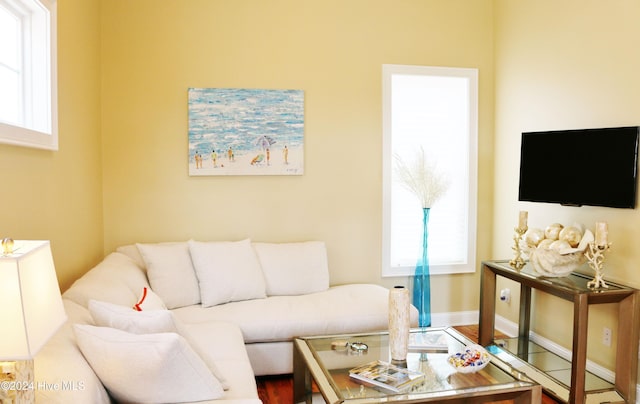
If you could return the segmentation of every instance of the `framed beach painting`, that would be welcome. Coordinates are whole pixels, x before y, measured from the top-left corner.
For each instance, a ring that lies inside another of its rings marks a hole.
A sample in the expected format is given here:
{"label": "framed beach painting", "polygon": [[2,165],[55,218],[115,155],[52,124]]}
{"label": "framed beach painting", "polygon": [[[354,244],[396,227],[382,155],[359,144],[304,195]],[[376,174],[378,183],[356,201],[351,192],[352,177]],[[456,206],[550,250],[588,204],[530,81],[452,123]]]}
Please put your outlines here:
{"label": "framed beach painting", "polygon": [[188,105],[189,175],[194,176],[229,175],[302,175],[304,166],[304,95],[302,90],[237,89],[219,88],[189,88],[188,93]]}

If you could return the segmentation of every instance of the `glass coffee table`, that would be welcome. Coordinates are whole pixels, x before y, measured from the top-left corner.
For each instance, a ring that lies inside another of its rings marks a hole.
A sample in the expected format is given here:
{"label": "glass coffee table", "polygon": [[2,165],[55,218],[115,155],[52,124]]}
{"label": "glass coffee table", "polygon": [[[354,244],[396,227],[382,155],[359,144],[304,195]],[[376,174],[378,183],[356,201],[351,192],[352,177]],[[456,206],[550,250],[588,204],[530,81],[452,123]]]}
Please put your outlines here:
{"label": "glass coffee table", "polygon": [[448,362],[449,355],[464,351],[465,346],[475,344],[453,328],[412,329],[411,333],[441,333],[447,346],[436,350],[410,351],[406,362],[399,365],[425,374],[424,381],[398,393],[393,392],[358,381],[350,377],[349,371],[358,366],[377,360],[391,363],[387,332],[352,335],[340,335],[294,338],[294,402],[312,402],[312,379],[326,403],[383,403],[387,402],[402,403],[442,402],[453,403],[485,403],[503,400],[511,400],[515,403],[540,403],[542,396],[541,386],[497,357],[490,354],[490,363],[476,373],[459,373]]}

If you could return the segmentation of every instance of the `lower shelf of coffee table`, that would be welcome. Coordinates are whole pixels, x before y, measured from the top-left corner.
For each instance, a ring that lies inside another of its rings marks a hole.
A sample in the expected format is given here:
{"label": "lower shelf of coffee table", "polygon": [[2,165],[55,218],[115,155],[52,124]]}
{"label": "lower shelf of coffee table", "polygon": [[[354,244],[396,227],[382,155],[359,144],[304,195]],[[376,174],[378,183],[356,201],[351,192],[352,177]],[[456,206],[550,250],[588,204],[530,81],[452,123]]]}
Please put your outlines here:
{"label": "lower shelf of coffee table", "polygon": [[[520,340],[516,338],[496,339],[493,345],[487,348],[490,352],[509,364],[515,369],[524,373],[529,377],[542,385],[546,393],[564,402],[568,402],[570,386],[571,370],[571,362],[533,342],[527,341],[519,353]],[[615,385],[589,372],[585,373],[585,379],[587,403],[594,402],[594,403],[623,401],[622,397],[615,390]]]}

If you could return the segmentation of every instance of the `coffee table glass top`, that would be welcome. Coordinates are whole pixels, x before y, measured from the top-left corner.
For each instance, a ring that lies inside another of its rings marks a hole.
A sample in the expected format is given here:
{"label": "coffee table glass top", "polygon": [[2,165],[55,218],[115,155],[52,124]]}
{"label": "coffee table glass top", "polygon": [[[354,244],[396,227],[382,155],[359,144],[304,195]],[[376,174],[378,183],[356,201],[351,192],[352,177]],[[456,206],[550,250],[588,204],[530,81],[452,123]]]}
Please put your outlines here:
{"label": "coffee table glass top", "polygon": [[[492,355],[490,364],[476,373],[459,373],[447,362],[448,356],[463,351],[466,346],[474,343],[452,328],[430,328],[423,330],[412,330],[412,333],[441,333],[445,335],[448,352],[438,351],[409,352],[406,363],[399,365],[425,374],[424,382],[420,383],[401,393],[396,393],[366,384],[353,379],[349,375],[349,370],[361,365],[377,360],[391,362],[389,351],[388,333],[379,333],[351,336],[335,336],[302,338],[306,343],[314,359],[322,370],[325,380],[317,381],[319,386],[329,386],[341,401],[359,400],[364,398],[378,401],[397,400],[400,394],[412,399],[439,397],[463,394],[485,393],[489,391],[509,389],[535,385],[533,381],[517,371],[513,371],[510,366]],[[364,343],[368,348],[366,353],[344,347],[344,343]]]}

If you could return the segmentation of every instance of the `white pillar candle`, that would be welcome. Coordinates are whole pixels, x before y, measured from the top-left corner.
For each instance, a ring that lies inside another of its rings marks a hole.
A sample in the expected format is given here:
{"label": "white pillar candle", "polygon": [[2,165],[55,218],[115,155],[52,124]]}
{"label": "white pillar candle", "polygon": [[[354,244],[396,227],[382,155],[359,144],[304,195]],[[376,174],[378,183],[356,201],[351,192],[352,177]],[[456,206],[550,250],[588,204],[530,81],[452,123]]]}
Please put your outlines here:
{"label": "white pillar candle", "polygon": [[519,229],[523,229],[527,228],[528,211],[520,211],[519,214]]}
{"label": "white pillar candle", "polygon": [[596,246],[603,247],[607,246],[608,238],[608,226],[606,222],[597,222],[596,225],[595,238],[595,242]]}

